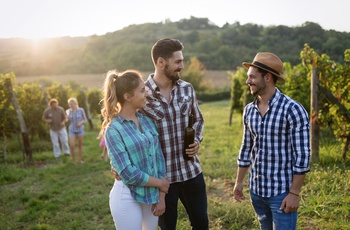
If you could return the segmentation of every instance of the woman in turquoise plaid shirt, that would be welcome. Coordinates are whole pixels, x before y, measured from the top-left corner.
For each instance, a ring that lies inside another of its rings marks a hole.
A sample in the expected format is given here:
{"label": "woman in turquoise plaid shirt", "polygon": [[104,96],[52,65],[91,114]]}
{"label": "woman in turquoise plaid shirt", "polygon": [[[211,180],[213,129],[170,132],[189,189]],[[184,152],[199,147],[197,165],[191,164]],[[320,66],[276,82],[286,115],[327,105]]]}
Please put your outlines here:
{"label": "woman in turquoise plaid shirt", "polygon": [[102,114],[104,121],[102,126],[109,158],[112,166],[117,172],[121,180],[116,179],[113,187],[110,193],[110,209],[117,230],[130,229],[140,229],[145,230],[156,229],[159,216],[163,214],[165,210],[165,195],[168,191],[169,183],[167,180],[165,162],[158,138],[158,133],[155,125],[152,120],[137,111],[146,106],[146,97],[145,86],[140,73],[135,70],[130,70],[120,73],[114,70],[107,73],[104,85],[104,94]]}

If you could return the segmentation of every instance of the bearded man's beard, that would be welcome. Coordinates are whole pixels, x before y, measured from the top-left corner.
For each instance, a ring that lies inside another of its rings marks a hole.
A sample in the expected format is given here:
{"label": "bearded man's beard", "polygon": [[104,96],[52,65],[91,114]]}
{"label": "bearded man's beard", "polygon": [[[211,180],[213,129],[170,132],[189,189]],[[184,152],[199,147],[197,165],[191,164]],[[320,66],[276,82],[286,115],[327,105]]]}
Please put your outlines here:
{"label": "bearded man's beard", "polygon": [[174,83],[175,82],[180,79],[180,73],[181,69],[178,69],[174,71],[170,71],[169,68],[170,67],[166,64],[165,66],[164,73],[165,76]]}

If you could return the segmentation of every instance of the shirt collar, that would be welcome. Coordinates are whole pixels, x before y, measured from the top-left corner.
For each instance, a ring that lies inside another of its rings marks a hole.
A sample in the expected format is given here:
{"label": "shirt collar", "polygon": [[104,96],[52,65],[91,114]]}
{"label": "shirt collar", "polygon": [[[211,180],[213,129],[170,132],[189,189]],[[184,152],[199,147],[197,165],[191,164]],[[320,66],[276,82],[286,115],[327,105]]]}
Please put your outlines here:
{"label": "shirt collar", "polygon": [[[119,123],[123,123],[124,121],[128,121],[130,120],[126,118],[121,115],[118,115],[116,118],[116,119]],[[144,115],[137,111],[136,113],[136,117],[139,119],[143,119],[143,117]]]}
{"label": "shirt collar", "polygon": [[149,81],[150,87],[153,91],[159,91],[159,88],[155,82],[153,78],[154,76],[154,74],[150,74],[147,80],[148,83]]}
{"label": "shirt collar", "polygon": [[269,101],[269,106],[271,106],[278,101],[281,96],[281,93],[278,88],[274,88],[276,89],[275,92],[272,97]]}
{"label": "shirt collar", "polygon": [[[276,102],[278,101],[281,96],[281,93],[279,89],[278,88],[274,88],[276,89],[275,92],[268,102],[269,106],[271,106]],[[256,107],[258,104],[258,98],[257,96],[254,100],[254,102],[253,102]]]}
{"label": "shirt collar", "polygon": [[[154,73],[153,73],[151,74],[150,74],[147,80],[149,82],[152,89],[152,90],[156,92],[159,91],[159,88],[155,82],[153,78],[154,77]],[[175,82],[175,86],[183,86],[184,82],[182,79],[180,79]]]}

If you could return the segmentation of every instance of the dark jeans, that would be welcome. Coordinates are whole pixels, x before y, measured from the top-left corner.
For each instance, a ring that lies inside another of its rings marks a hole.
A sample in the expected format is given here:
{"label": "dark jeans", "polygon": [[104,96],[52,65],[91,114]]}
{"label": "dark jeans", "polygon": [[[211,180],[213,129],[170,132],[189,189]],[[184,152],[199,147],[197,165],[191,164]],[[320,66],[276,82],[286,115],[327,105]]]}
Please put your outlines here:
{"label": "dark jeans", "polygon": [[191,224],[193,230],[205,230],[209,229],[209,222],[207,212],[207,200],[206,187],[203,175],[203,172],[194,178],[183,182],[172,183],[169,188],[168,193],[165,197],[166,207],[165,213],[161,216],[159,218],[158,224],[162,230],[175,230],[177,221],[178,213],[178,199],[180,199],[185,208],[190,220]]}

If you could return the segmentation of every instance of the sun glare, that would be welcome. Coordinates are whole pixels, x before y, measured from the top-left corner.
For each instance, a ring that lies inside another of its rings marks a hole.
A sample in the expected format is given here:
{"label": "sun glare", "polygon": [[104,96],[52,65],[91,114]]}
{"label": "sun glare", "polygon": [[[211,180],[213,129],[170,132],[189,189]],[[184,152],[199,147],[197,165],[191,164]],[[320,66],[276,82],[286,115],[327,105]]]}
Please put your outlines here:
{"label": "sun glare", "polygon": [[40,45],[40,43],[42,43],[44,39],[42,38],[32,38],[31,40],[33,44],[33,45],[37,46],[35,45]]}
{"label": "sun glare", "polygon": [[31,39],[32,43],[33,51],[37,51],[41,50],[44,46],[44,44],[45,38],[33,38]]}

